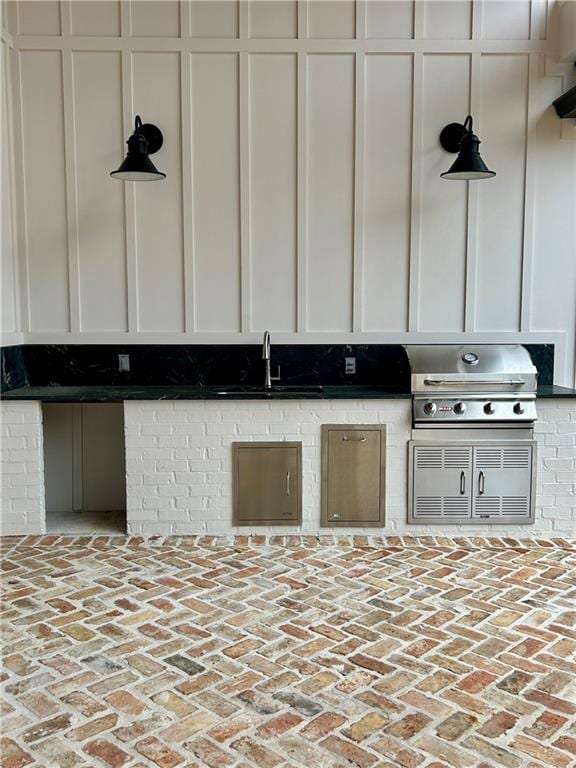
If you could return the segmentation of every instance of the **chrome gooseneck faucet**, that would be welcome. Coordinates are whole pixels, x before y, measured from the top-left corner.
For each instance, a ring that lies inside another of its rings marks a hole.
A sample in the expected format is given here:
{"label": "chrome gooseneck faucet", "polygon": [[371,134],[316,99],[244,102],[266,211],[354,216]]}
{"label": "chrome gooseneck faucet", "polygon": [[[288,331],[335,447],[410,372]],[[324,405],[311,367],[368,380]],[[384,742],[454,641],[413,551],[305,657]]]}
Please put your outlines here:
{"label": "chrome gooseneck faucet", "polygon": [[263,341],[262,358],[265,362],[265,377],[264,386],[266,389],[270,389],[272,385],[272,381],[280,381],[280,365],[278,367],[276,376],[271,376],[271,354],[270,333],[267,329],[264,333]]}

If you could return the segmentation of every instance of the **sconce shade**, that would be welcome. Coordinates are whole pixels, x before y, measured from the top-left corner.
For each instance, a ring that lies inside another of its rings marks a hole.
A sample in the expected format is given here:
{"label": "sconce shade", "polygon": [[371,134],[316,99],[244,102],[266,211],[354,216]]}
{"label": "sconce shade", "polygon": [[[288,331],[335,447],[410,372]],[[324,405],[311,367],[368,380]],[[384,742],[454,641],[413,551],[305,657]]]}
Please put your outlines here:
{"label": "sconce shade", "polygon": [[476,180],[494,177],[496,173],[488,169],[479,152],[480,139],[472,131],[472,117],[468,116],[463,125],[455,123],[449,125],[441,132],[440,141],[445,150],[452,153],[458,152],[458,156],[448,171],[441,174],[442,178],[454,180]]}
{"label": "sconce shade", "polygon": [[155,153],[162,146],[163,138],[161,131],[155,126],[151,124],[142,124],[140,116],[136,116],[134,132],[127,141],[128,147],[128,152],[124,160],[118,169],[109,174],[114,178],[126,181],[154,181],[166,178],[166,174],[157,170],[155,166],[150,159],[149,155]]}

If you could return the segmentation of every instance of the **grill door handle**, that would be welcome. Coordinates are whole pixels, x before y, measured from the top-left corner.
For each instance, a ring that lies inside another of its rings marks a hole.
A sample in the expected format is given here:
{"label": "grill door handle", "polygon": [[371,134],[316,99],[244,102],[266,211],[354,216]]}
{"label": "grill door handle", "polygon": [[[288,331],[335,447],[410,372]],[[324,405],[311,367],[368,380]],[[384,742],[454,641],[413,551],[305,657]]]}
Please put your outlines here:
{"label": "grill door handle", "polygon": [[464,495],[466,491],[466,475],[464,471],[462,469],[460,476],[460,495]]}
{"label": "grill door handle", "polygon": [[286,495],[290,497],[290,485],[291,475],[290,471],[286,471]]}
{"label": "grill door handle", "polygon": [[497,380],[461,379],[438,379],[426,378],[423,384],[430,386],[437,386],[450,384],[465,385],[471,385],[494,386],[498,385],[517,386],[526,385],[525,381],[521,379]]}
{"label": "grill door handle", "polygon": [[357,438],[351,437],[353,438],[346,436],[348,435],[344,435],[341,439],[345,442],[366,442],[367,440],[366,436],[362,436]]}
{"label": "grill door handle", "polygon": [[483,495],[485,491],[485,475],[483,471],[480,471],[479,475],[478,484],[478,489],[479,495]]}

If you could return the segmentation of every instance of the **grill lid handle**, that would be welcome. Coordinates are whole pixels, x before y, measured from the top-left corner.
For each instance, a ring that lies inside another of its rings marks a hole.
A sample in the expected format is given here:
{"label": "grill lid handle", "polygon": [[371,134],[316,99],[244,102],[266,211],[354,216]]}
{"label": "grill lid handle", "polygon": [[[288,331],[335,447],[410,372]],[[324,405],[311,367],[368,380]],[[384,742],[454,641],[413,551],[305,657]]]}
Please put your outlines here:
{"label": "grill lid handle", "polygon": [[521,379],[499,380],[481,380],[469,378],[465,379],[436,379],[426,378],[423,384],[430,386],[435,386],[451,384],[477,385],[490,386],[504,385],[509,386],[521,386],[527,383]]}

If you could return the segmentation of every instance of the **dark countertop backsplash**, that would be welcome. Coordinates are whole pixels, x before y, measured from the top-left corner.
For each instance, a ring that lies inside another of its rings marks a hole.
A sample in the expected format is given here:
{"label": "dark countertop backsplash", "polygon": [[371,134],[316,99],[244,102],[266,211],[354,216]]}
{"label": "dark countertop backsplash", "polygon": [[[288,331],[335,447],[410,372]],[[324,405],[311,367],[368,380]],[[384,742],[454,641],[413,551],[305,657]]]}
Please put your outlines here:
{"label": "dark countertop backsplash", "polygon": [[[261,344],[249,345],[25,345],[1,348],[2,391],[7,391],[24,387],[119,387],[204,386],[230,384],[259,384],[263,383],[264,367]],[[391,392],[410,393],[410,369],[404,348],[400,345],[373,344],[367,345],[291,345],[273,344],[271,360],[272,375],[280,365],[282,385],[367,386],[382,386]],[[539,372],[539,386],[553,385],[554,345],[526,345]],[[122,353],[130,356],[130,372],[118,371],[118,357]],[[350,375],[345,373],[345,357],[356,357],[356,374]]]}

